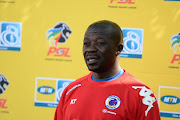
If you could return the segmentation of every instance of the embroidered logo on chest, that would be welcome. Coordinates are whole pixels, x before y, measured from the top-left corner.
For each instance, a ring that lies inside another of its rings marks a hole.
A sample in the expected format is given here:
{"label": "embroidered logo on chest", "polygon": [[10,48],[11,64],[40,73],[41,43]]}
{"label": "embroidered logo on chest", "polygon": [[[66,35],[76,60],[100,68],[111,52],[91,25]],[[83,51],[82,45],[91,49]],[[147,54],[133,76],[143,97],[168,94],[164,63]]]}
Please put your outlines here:
{"label": "embroidered logo on chest", "polygon": [[121,102],[120,98],[118,96],[112,95],[110,96],[105,100],[105,104],[108,109],[113,110],[119,107]]}

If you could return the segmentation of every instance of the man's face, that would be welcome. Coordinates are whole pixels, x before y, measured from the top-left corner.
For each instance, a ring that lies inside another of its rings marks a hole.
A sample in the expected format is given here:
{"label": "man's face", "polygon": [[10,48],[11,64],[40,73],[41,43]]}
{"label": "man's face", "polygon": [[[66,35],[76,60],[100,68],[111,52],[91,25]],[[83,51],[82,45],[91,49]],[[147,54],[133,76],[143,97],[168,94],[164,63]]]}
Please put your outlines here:
{"label": "man's face", "polygon": [[113,40],[111,39],[110,34],[111,32],[107,30],[103,30],[95,28],[89,28],[86,32],[84,38],[83,49],[83,53],[85,61],[89,70],[95,72],[101,72],[105,71],[111,67],[114,62],[116,58],[116,45],[115,45]]}

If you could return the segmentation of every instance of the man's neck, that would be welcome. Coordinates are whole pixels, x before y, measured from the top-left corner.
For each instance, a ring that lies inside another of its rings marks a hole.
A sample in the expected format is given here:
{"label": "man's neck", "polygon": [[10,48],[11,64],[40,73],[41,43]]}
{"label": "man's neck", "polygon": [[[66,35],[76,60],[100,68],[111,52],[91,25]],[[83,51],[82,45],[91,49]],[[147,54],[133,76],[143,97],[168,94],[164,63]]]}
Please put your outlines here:
{"label": "man's neck", "polygon": [[93,77],[96,79],[104,79],[109,78],[117,74],[121,69],[120,64],[119,66],[119,62],[117,63],[116,63],[112,66],[110,66],[112,67],[102,72],[93,72]]}

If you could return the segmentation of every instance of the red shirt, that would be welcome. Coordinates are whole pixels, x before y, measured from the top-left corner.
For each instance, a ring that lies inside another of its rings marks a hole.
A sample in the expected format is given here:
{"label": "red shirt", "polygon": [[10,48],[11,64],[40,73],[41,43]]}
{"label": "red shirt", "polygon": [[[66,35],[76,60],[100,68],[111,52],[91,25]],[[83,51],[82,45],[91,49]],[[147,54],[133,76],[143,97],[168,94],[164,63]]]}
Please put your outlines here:
{"label": "red shirt", "polygon": [[109,81],[103,82],[99,82],[92,80],[92,72],[88,75],[81,78],[69,84],[65,89],[62,95],[59,103],[56,110],[54,120],[160,120],[160,116],[157,101],[154,94],[150,89],[150,88],[145,85],[129,73],[126,70],[121,76],[116,79]]}

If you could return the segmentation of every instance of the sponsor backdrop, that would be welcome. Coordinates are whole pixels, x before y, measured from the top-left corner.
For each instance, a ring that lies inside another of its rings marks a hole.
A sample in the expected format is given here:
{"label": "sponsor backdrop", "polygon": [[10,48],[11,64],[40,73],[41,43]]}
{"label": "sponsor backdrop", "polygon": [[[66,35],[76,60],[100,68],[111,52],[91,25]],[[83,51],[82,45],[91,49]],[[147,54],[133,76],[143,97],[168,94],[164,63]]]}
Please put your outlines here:
{"label": "sponsor backdrop", "polygon": [[120,61],[121,67],[125,69],[149,86],[153,90],[157,97],[161,113],[162,120],[180,119],[180,21],[180,0],[104,0],[68,0],[70,1],[62,0],[24,0],[0,0],[0,84],[0,120],[52,120],[54,115],[55,109],[61,96],[63,90],[69,83],[89,73],[83,58],[82,51],[83,36],[88,26],[92,23],[99,20],[110,20],[115,22],[121,26],[124,34],[124,48],[122,52]]}

